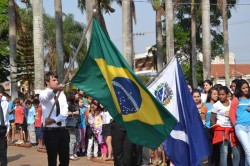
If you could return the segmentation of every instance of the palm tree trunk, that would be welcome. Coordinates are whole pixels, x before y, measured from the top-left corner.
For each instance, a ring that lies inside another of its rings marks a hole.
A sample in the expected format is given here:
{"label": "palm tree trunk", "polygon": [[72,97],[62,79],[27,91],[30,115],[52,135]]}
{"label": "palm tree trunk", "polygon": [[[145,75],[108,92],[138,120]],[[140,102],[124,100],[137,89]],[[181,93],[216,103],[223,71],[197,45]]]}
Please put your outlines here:
{"label": "palm tree trunk", "polygon": [[17,76],[17,65],[15,61],[16,55],[16,26],[15,22],[16,18],[15,13],[15,4],[14,0],[9,0],[8,3],[8,9],[9,33],[9,42],[10,58],[10,70],[11,88],[11,95],[13,99],[17,98],[18,96],[18,91]]}
{"label": "palm tree trunk", "polygon": [[163,67],[163,50],[162,52],[163,45],[162,30],[162,26],[161,15],[162,15],[160,10],[162,10],[161,8],[157,10],[156,11],[156,38],[157,54],[157,71],[161,71],[161,70]]}
{"label": "palm tree trunk", "polygon": [[223,29],[224,45],[224,55],[225,71],[225,84],[228,88],[229,86],[229,78],[230,80],[229,75],[229,54],[228,37],[228,24],[227,7],[227,0],[223,0],[222,3],[222,11],[223,25]]}
{"label": "palm tree trunk", "polygon": [[134,58],[133,51],[133,34],[132,23],[131,6],[131,1],[129,0],[122,0],[122,21],[123,41],[123,55],[128,63],[131,67],[135,67],[133,65],[133,56]]}
{"label": "palm tree trunk", "polygon": [[[93,0],[86,0],[86,16],[87,24],[89,23],[93,14]],[[92,29],[92,25],[90,25],[89,30],[88,29],[86,36],[87,42],[87,46],[88,48],[89,44],[91,36]]]}
{"label": "palm tree trunk", "polygon": [[173,5],[172,0],[167,0],[165,1],[166,17],[166,39],[167,45],[166,43],[167,47],[167,62],[168,62],[175,56],[174,53],[174,39],[173,22],[174,24],[173,19]]}
{"label": "palm tree trunk", "polygon": [[197,80],[197,61],[196,44],[196,16],[194,0],[192,0],[191,9],[191,28],[192,44],[192,59],[191,57],[192,61],[191,60],[192,64],[192,79],[193,87],[196,88],[197,88],[198,85]]}
{"label": "palm tree trunk", "polygon": [[204,80],[207,79],[211,79],[211,51],[210,34],[210,0],[202,0],[202,41],[203,59],[203,76]]}
{"label": "palm tree trunk", "polygon": [[56,0],[54,1],[55,13],[55,20],[56,38],[56,64],[57,62],[56,68],[59,81],[60,82],[62,82],[64,78],[64,52],[63,35],[63,29],[62,12],[62,4],[61,0]]}
{"label": "palm tree trunk", "polygon": [[32,6],[33,10],[33,30],[34,50],[34,65],[35,79],[34,84],[35,94],[37,94],[41,91],[40,90],[44,89],[44,38],[43,19],[43,0],[33,0]]}

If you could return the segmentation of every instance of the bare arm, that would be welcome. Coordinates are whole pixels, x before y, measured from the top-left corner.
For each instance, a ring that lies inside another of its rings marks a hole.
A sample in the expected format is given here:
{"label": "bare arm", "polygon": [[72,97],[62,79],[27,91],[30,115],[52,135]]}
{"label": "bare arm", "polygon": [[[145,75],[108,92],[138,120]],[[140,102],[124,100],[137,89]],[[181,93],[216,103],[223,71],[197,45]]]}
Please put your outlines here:
{"label": "bare arm", "polygon": [[212,112],[211,115],[210,121],[211,125],[212,126],[216,124],[215,120],[217,115],[217,114]]}

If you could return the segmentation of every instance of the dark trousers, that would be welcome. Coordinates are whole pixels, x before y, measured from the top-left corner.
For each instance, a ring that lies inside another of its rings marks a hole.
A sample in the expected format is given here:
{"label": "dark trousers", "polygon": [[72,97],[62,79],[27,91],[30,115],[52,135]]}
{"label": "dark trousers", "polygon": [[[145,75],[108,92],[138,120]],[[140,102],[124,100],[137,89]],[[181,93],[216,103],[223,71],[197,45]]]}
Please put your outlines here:
{"label": "dark trousers", "polygon": [[117,123],[113,122],[112,122],[111,126],[112,144],[114,159],[114,166],[132,166],[134,165],[133,156],[133,145],[128,138],[126,131],[120,127]]}
{"label": "dark trousers", "polygon": [[0,129],[0,166],[7,166],[7,139],[5,135],[6,135],[6,130]]}
{"label": "dark trousers", "polygon": [[62,130],[46,130],[45,128],[43,137],[47,152],[48,162],[48,166],[57,166],[57,153],[59,156],[60,166],[68,166],[69,164],[69,133],[66,129]]}

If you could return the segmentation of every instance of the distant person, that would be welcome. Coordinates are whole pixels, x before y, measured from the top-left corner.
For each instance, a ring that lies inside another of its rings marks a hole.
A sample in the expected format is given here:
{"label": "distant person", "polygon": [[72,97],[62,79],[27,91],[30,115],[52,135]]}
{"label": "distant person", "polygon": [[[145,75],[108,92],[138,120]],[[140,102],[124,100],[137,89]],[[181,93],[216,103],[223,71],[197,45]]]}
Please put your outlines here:
{"label": "distant person", "polygon": [[5,88],[1,89],[0,87],[0,165],[3,166],[7,166],[7,143],[9,138],[8,135],[9,130],[10,126],[9,124],[8,109],[8,101],[7,103],[6,99],[3,99],[4,89]]}
{"label": "distant person", "polygon": [[237,82],[235,91],[234,95],[235,95],[233,102],[232,100],[232,105],[230,111],[230,120],[232,121],[232,125],[236,128],[235,129],[236,134],[245,152],[246,165],[250,165],[250,89],[249,85],[247,81],[243,79],[242,79]]}
{"label": "distant person", "polygon": [[24,111],[22,106],[21,105],[20,100],[21,99],[17,98],[14,100],[15,110],[15,121],[16,129],[18,132],[18,141],[14,143],[17,144],[24,144],[24,131],[23,133],[24,129],[23,130],[24,126]]}
{"label": "distant person", "polygon": [[203,83],[203,88],[204,90],[201,94],[201,100],[202,104],[205,104],[207,100],[207,94],[209,89],[213,87],[213,84],[211,80],[205,80]]}
{"label": "distant person", "polygon": [[[42,109],[43,124],[44,130],[43,137],[46,148],[48,159],[48,166],[57,166],[57,155],[59,155],[60,166],[69,166],[69,133],[65,126],[65,120],[68,115],[68,106],[65,94],[64,95],[63,91],[66,85],[58,84],[58,76],[54,72],[49,71],[45,75],[44,81],[46,88],[40,92],[39,98]],[[50,117],[48,117],[52,108],[53,103],[54,105],[56,95],[58,95],[58,92],[61,92],[59,96],[58,101],[55,106]]]}
{"label": "distant person", "polygon": [[35,121],[35,127],[36,135],[38,143],[38,148],[44,148],[43,141],[42,125],[42,111],[40,105],[40,101],[38,99],[34,99],[33,102],[33,104],[36,110]]}
{"label": "distant person", "polygon": [[27,108],[28,108],[28,115],[27,119],[28,129],[28,140],[32,146],[36,146],[36,138],[35,125],[35,121],[36,111],[34,106],[33,106],[31,101],[29,100],[28,99],[25,103]]}

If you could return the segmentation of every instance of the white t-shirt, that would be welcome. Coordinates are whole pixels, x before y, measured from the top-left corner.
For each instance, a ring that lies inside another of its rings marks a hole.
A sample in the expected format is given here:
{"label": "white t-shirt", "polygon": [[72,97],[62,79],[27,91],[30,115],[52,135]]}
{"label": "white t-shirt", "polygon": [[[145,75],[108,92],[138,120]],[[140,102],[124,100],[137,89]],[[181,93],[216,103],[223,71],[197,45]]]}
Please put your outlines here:
{"label": "white t-shirt", "polygon": [[217,114],[216,119],[217,119],[216,124],[218,124],[222,126],[223,127],[232,127],[229,117],[229,113],[231,101],[229,101],[229,106],[225,106],[219,101],[218,101],[213,105],[213,109],[212,112]]}
{"label": "white t-shirt", "polygon": [[201,93],[201,103],[204,104],[207,102],[207,94],[203,93]]}

